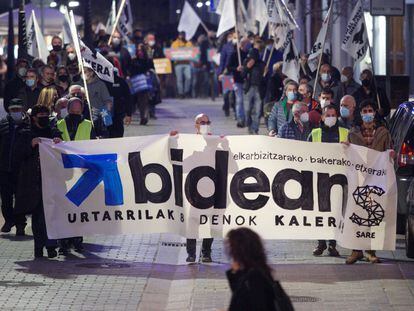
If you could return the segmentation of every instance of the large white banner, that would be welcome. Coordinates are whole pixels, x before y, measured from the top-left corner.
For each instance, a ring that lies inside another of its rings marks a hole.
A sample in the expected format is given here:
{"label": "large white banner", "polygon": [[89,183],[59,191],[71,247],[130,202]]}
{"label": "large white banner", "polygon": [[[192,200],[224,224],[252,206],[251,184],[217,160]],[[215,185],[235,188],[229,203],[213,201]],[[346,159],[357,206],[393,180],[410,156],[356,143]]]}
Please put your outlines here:
{"label": "large white banner", "polygon": [[190,238],[205,237],[222,237],[232,228],[247,226],[259,233],[264,239],[335,239],[344,247],[356,249],[395,249],[396,185],[394,170],[388,152],[381,153],[363,147],[293,141],[263,136],[233,136],[223,137],[181,134],[177,137],[161,136],[150,136],[75,142],[53,143],[45,140],[40,145],[44,208],[49,238],[61,238],[73,236],[97,234],[156,233],[171,232]]}

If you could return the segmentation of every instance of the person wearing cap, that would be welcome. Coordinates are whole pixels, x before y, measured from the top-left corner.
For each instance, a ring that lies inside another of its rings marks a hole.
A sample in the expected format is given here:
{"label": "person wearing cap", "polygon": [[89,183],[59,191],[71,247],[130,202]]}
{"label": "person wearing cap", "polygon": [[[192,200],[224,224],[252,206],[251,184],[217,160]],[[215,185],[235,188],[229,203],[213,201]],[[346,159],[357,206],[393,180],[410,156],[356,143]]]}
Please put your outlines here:
{"label": "person wearing cap", "polygon": [[56,248],[57,246],[56,240],[52,240],[48,239],[46,228],[42,195],[42,189],[39,150],[40,137],[50,139],[54,138],[55,142],[61,142],[60,135],[55,126],[52,126],[49,119],[50,111],[48,107],[39,105],[35,105],[31,110],[31,130],[24,141],[25,148],[22,153],[22,163],[20,171],[20,176],[25,178],[19,178],[16,193],[15,214],[32,214],[32,227],[34,243],[34,254],[35,258],[39,258],[43,257],[43,251],[46,247],[48,257],[53,258],[57,256]]}
{"label": "person wearing cap", "polygon": [[[174,62],[174,69],[177,81],[177,85],[178,97],[183,98],[190,95],[191,83],[191,68],[189,60],[180,60]],[[193,47],[192,43],[186,40],[186,33],[182,31],[178,33],[178,38],[172,43],[171,48],[176,49]]]}
{"label": "person wearing cap", "polygon": [[4,108],[8,113],[8,107],[11,100],[19,97],[19,90],[26,86],[25,82],[27,71],[29,64],[27,60],[22,58],[18,58],[16,65],[16,73],[14,77],[5,85],[4,94]]}
{"label": "person wearing cap", "polygon": [[0,232],[10,233],[12,227],[16,225],[16,235],[21,236],[25,235],[26,219],[24,215],[14,213],[14,199],[21,165],[24,146],[24,139],[30,131],[30,121],[24,113],[24,103],[20,98],[11,99],[8,106],[8,115],[0,121],[0,195],[2,203],[2,212],[5,222]]}
{"label": "person wearing cap", "polygon": [[[63,141],[78,141],[96,139],[96,135],[91,121],[84,118],[82,114],[84,109],[84,105],[82,100],[76,97],[71,97],[68,101],[67,105],[68,115],[57,122],[57,128],[60,132]],[[58,254],[67,255],[72,244],[76,252],[81,252],[83,249],[83,237],[73,237],[59,240],[60,248]]]}

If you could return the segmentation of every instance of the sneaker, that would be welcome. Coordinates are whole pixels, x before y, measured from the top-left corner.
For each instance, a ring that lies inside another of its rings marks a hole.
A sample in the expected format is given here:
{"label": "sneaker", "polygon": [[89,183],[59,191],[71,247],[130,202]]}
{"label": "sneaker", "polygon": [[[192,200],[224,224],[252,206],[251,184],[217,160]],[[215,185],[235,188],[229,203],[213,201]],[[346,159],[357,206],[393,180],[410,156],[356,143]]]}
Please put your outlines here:
{"label": "sneaker", "polygon": [[16,236],[25,236],[25,227],[23,226],[20,226],[16,227]]}
{"label": "sneaker", "polygon": [[186,262],[191,263],[195,263],[196,259],[196,257],[192,255],[189,255],[186,260]]}
{"label": "sneaker", "polygon": [[368,251],[364,252],[366,253],[366,259],[371,263],[380,263],[380,260],[376,255],[375,251]]}
{"label": "sneaker", "polygon": [[54,248],[48,248],[47,250],[48,258],[53,258],[57,257],[58,253],[57,252]]}
{"label": "sneaker", "polygon": [[7,222],[2,226],[1,231],[1,232],[5,233],[9,233],[11,230],[11,228],[15,225],[12,223]]}
{"label": "sneaker", "polygon": [[59,248],[58,254],[60,255],[67,256],[69,254],[69,250],[66,248]]}
{"label": "sneaker", "polygon": [[244,122],[238,122],[237,125],[238,128],[244,128],[245,126]]}
{"label": "sneaker", "polygon": [[333,257],[337,257],[339,256],[339,252],[337,250],[335,246],[329,246],[328,249],[329,256]]}
{"label": "sneaker", "polygon": [[363,259],[364,258],[363,253],[362,251],[357,251],[353,250],[351,254],[346,260],[346,264],[353,264],[358,261]]}
{"label": "sneaker", "polygon": [[313,254],[315,256],[321,256],[326,249],[327,248],[326,245],[319,245],[314,249]]}
{"label": "sneaker", "polygon": [[212,261],[211,255],[209,254],[205,254],[207,255],[202,255],[201,261],[204,263],[211,263]]}

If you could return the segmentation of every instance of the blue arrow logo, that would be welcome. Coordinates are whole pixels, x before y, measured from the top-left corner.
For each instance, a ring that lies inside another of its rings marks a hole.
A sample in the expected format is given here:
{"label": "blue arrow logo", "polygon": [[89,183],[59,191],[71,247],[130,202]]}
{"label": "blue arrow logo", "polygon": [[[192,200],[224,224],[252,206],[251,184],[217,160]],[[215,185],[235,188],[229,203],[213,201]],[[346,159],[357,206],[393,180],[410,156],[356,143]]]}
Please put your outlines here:
{"label": "blue arrow logo", "polygon": [[103,180],[104,185],[105,199],[105,204],[109,206],[114,206],[123,205],[123,189],[117,165],[117,154],[82,155],[74,154],[62,154],[62,158],[63,164],[65,169],[76,168],[83,168],[87,170],[65,196],[77,206],[80,206],[83,202]]}

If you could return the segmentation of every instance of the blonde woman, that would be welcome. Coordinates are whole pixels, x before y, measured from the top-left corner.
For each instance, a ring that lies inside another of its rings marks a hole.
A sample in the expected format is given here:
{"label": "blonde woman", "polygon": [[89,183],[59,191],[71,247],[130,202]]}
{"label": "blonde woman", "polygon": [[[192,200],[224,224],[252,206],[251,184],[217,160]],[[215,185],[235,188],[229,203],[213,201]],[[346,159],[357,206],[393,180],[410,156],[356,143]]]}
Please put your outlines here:
{"label": "blonde woman", "polygon": [[47,87],[43,88],[39,96],[39,98],[37,102],[37,105],[46,106],[50,111],[54,111],[54,105],[58,98],[58,94],[55,88],[53,87]]}

